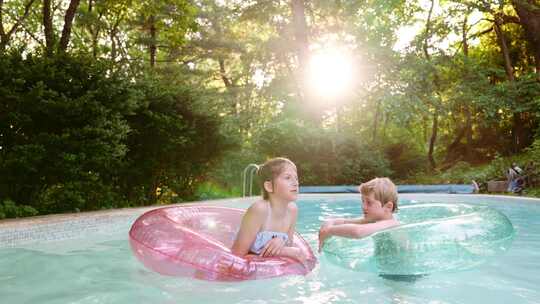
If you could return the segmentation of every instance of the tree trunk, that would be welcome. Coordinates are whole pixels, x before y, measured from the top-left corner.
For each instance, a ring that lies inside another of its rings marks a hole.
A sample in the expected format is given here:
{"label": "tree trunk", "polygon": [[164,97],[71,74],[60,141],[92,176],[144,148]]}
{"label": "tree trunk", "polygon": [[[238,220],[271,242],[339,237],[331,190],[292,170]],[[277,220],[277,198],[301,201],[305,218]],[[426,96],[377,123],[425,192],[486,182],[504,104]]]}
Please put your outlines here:
{"label": "tree trunk", "polygon": [[465,14],[462,26],[462,39],[463,51],[464,57],[468,58],[469,53],[468,50],[469,49],[468,44],[468,29],[467,27],[469,10]]}
{"label": "tree trunk", "polygon": [[[433,154],[435,148],[435,144],[437,139],[438,128],[438,124],[439,104],[433,105],[434,109],[432,127],[429,143],[428,156],[428,160],[432,169],[435,169],[436,163]],[[435,0],[432,0],[428,15],[426,22],[426,27],[424,40],[423,47],[424,54],[428,62],[431,62],[431,57],[428,50],[428,41],[430,36],[431,30],[432,15],[435,3]],[[434,79],[435,93],[440,99],[439,88],[439,82],[437,72],[434,68]]]}
{"label": "tree trunk", "polygon": [[232,87],[232,83],[228,77],[227,76],[225,66],[225,62],[223,58],[219,58],[218,61],[220,69],[220,75],[224,84],[227,89],[231,89]]}
{"label": "tree trunk", "polygon": [[387,127],[389,123],[390,119],[390,115],[386,114],[383,111],[383,117],[384,115],[383,122],[381,138],[381,142],[384,142],[386,137],[386,130],[388,129]]}
{"label": "tree trunk", "polygon": [[528,41],[532,47],[534,54],[536,69],[537,80],[540,81],[540,2],[537,0],[513,0],[512,3],[520,19],[520,23],[523,27],[525,31],[526,35]]}
{"label": "tree trunk", "polygon": [[518,153],[524,146],[524,135],[525,131],[524,126],[524,122],[522,119],[521,114],[523,113],[518,112],[514,112],[513,115],[512,123],[513,121],[512,130],[513,144],[512,148],[512,152],[514,153]]}
{"label": "tree trunk", "polygon": [[380,106],[381,102],[379,98],[376,103],[376,111],[374,116],[373,125],[372,142],[374,142],[375,144],[377,134],[378,122],[379,122],[380,110]]}
{"label": "tree trunk", "polygon": [[429,143],[428,159],[431,167],[433,170],[436,166],[436,163],[433,154],[435,148],[435,144],[437,136],[438,128],[438,112],[436,109],[433,115],[432,131]]}
{"label": "tree trunk", "polygon": [[150,61],[150,65],[153,69],[155,67],[156,57],[157,48],[156,43],[157,30],[155,24],[155,16],[151,15],[149,19],[150,33],[150,42],[149,49]]}
{"label": "tree trunk", "polygon": [[71,0],[71,1],[65,15],[64,22],[64,26],[63,28],[59,46],[59,51],[64,53],[67,49],[70,39],[73,22],[77,9],[80,3],[80,0]]}
{"label": "tree trunk", "polygon": [[[466,119],[465,132],[466,143],[465,148],[465,158],[468,162],[473,160],[473,153],[472,122],[472,118],[471,109],[468,104],[464,101],[464,111]],[[462,28],[462,35],[463,53],[466,65],[468,62],[469,53],[468,38],[468,29],[467,25],[468,21],[468,16],[470,12],[470,8],[466,10],[464,18]],[[465,76],[466,78],[469,70],[465,69]]]}
{"label": "tree trunk", "polygon": [[92,55],[95,60],[97,57],[98,42],[98,38],[99,32],[97,29],[95,33],[91,33],[92,37]]}
{"label": "tree trunk", "polygon": [[499,41],[504,60],[504,65],[507,76],[510,81],[514,81],[515,80],[514,73],[513,65],[512,65],[509,53],[508,45],[505,37],[500,26],[502,23],[501,17],[495,16],[495,20],[494,27],[496,34],[497,37]]}
{"label": "tree trunk", "polygon": [[428,41],[431,31],[431,19],[434,7],[435,1],[436,0],[432,0],[430,8],[426,22],[425,34],[424,39],[423,48],[424,54],[427,60],[431,62],[431,58],[428,49]]}
{"label": "tree trunk", "polygon": [[[92,51],[92,55],[95,60],[97,57],[98,38],[99,36],[99,27],[98,27],[94,30],[93,26],[89,24],[88,29],[91,37]],[[92,14],[93,8],[93,0],[88,0],[88,12]],[[99,17],[98,20],[100,19]]]}
{"label": "tree trunk", "polygon": [[112,29],[110,30],[109,35],[111,42],[111,59],[114,63],[115,62],[117,55],[117,39],[116,35],[118,32],[118,28],[123,18],[120,15],[116,20],[116,21]]}
{"label": "tree trunk", "polygon": [[53,50],[55,42],[54,41],[54,31],[52,22],[51,9],[51,0],[43,0],[42,14],[43,18],[44,33],[46,49],[46,54],[49,56],[53,54]]}
{"label": "tree trunk", "polygon": [[445,162],[450,162],[453,160],[454,150],[456,150],[460,144],[461,141],[465,136],[467,132],[467,122],[459,131],[457,135],[454,139],[447,147],[447,153],[445,158]]}
{"label": "tree trunk", "polygon": [[0,53],[1,55],[4,51],[6,47],[7,43],[7,36],[5,32],[3,21],[3,0],[0,0]]}
{"label": "tree trunk", "polygon": [[[509,53],[508,43],[504,34],[501,27],[502,22],[502,18],[496,15],[495,17],[494,28],[498,39],[500,44],[502,54],[504,59],[504,63],[505,71],[508,77],[508,81],[513,82],[515,81],[514,70],[510,57],[510,51]],[[512,139],[513,143],[512,148],[512,152],[516,153],[520,151],[523,147],[525,130],[523,125],[523,121],[520,112],[514,112],[512,122]]]}
{"label": "tree trunk", "polygon": [[292,6],[293,23],[296,47],[297,47],[299,65],[302,70],[309,66],[309,38],[308,29],[305,16],[305,6],[303,0],[292,0],[291,6]]}
{"label": "tree trunk", "polygon": [[111,47],[111,59],[114,63],[117,55],[116,39],[115,41],[115,38],[116,34],[114,30],[113,29],[110,33]]}
{"label": "tree trunk", "polygon": [[473,148],[472,127],[472,115],[469,106],[465,106],[466,124],[466,135],[465,133],[466,138],[465,153],[466,160],[471,161],[473,160]]}
{"label": "tree trunk", "polygon": [[239,104],[238,105],[238,100],[236,97],[236,93],[234,90],[234,84],[231,80],[227,75],[225,64],[225,60],[220,56],[218,59],[219,66],[220,70],[220,75],[223,82],[227,90],[232,94],[233,98],[231,98],[231,107],[232,113],[234,113],[236,117],[239,117],[240,113]]}
{"label": "tree trunk", "polygon": [[306,85],[306,77],[308,72],[310,55],[309,50],[309,33],[305,15],[305,5],[303,0],[291,0],[291,5],[293,26],[295,41],[295,46],[298,58],[297,81],[299,84],[301,96],[300,97],[304,103],[308,103],[309,97],[309,91]]}

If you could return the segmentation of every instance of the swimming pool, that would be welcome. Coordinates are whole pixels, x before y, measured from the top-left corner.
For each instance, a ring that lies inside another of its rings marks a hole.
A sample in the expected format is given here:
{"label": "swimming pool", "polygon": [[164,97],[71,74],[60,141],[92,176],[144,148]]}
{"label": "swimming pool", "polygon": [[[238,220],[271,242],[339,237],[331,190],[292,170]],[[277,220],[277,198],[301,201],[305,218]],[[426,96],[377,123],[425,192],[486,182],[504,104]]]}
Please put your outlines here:
{"label": "swimming pool", "polygon": [[[430,202],[465,203],[488,205],[504,213],[513,223],[516,234],[511,248],[502,255],[470,270],[432,274],[412,282],[387,280],[369,272],[356,272],[334,265],[322,255],[315,270],[307,276],[293,276],[264,280],[235,283],[210,282],[183,278],[162,276],[148,270],[132,255],[126,235],[132,222],[147,209],[131,209],[72,215],[46,217],[17,221],[0,221],[0,298],[2,303],[230,303],[475,303],[538,303],[540,299],[540,273],[538,266],[540,259],[540,201],[522,198],[476,195],[442,195],[402,194],[400,198],[400,205]],[[359,214],[358,196],[353,194],[333,195],[301,195],[298,202],[300,213],[297,229],[316,250],[317,234],[321,219],[329,216]],[[246,208],[253,199],[237,199],[207,202],[207,204]]]}

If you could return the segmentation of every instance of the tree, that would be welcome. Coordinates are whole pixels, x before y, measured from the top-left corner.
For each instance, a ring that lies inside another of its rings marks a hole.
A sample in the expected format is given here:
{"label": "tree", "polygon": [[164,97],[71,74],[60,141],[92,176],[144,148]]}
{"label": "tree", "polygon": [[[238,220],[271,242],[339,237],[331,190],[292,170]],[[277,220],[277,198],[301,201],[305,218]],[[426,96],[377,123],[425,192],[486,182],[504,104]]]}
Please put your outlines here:
{"label": "tree", "polygon": [[13,25],[8,30],[5,26],[4,16],[7,15],[6,12],[10,11],[14,11],[18,8],[14,7],[9,7],[5,6],[4,0],[0,0],[0,54],[2,54],[10,42],[14,34],[19,31],[22,24],[28,16],[36,0],[27,0],[24,4],[23,12],[21,16],[13,17],[9,18],[7,21]]}
{"label": "tree", "polygon": [[64,23],[58,45],[56,45],[58,40],[53,26],[53,13],[51,5],[52,4],[52,0],[44,0],[42,6],[42,16],[46,49],[45,51],[50,57],[55,50],[60,53],[62,52],[66,52],[71,36],[73,22],[78,7],[80,3],[80,0],[71,0],[67,9],[64,15]]}
{"label": "tree", "polygon": [[147,47],[149,62],[150,66],[154,67],[158,59],[158,49],[162,48],[167,49],[171,52],[184,42],[186,33],[195,26],[193,22],[195,14],[195,7],[185,0],[163,0],[139,4],[135,6],[136,10],[136,19],[132,21],[140,27],[140,34],[137,35],[138,39],[138,43]]}
{"label": "tree", "polygon": [[512,3],[519,17],[519,22],[523,27],[525,31],[528,43],[530,44],[535,59],[537,80],[540,82],[540,2],[537,0],[513,0]]}

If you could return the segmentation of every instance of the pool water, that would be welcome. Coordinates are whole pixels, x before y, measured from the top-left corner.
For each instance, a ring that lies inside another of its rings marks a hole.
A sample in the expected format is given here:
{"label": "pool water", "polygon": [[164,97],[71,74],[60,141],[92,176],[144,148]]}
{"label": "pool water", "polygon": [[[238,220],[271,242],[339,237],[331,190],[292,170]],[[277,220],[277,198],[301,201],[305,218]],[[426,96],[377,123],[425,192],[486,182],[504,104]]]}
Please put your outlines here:
{"label": "pool water", "polygon": [[[103,224],[101,228],[80,235],[53,240],[13,243],[9,246],[0,242],[0,303],[255,303],[513,303],[540,303],[540,273],[538,265],[540,258],[540,203],[536,200],[487,196],[433,195],[400,195],[400,205],[434,202],[488,205],[506,215],[512,222],[516,231],[513,243],[507,251],[479,266],[463,271],[436,273],[410,281],[388,280],[372,272],[357,272],[332,264],[323,254],[319,256],[319,263],[313,272],[306,276],[292,276],[236,283],[210,282],[193,279],[163,276],[148,270],[132,255],[127,236],[131,224],[141,212],[117,217]],[[302,196],[298,203],[300,212],[297,228],[316,251],[318,227],[325,217],[359,215],[361,211],[357,195],[352,195],[318,196]]]}

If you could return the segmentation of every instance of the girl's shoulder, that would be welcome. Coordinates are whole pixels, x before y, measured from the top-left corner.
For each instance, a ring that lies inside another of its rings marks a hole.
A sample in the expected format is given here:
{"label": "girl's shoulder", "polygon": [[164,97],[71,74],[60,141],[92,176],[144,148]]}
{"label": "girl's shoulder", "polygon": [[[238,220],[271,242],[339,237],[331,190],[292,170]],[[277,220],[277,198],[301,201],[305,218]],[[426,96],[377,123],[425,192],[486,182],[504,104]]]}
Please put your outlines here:
{"label": "girl's shoulder", "polygon": [[252,213],[258,215],[266,215],[268,211],[268,202],[264,200],[259,200],[255,202],[248,208],[247,212]]}

